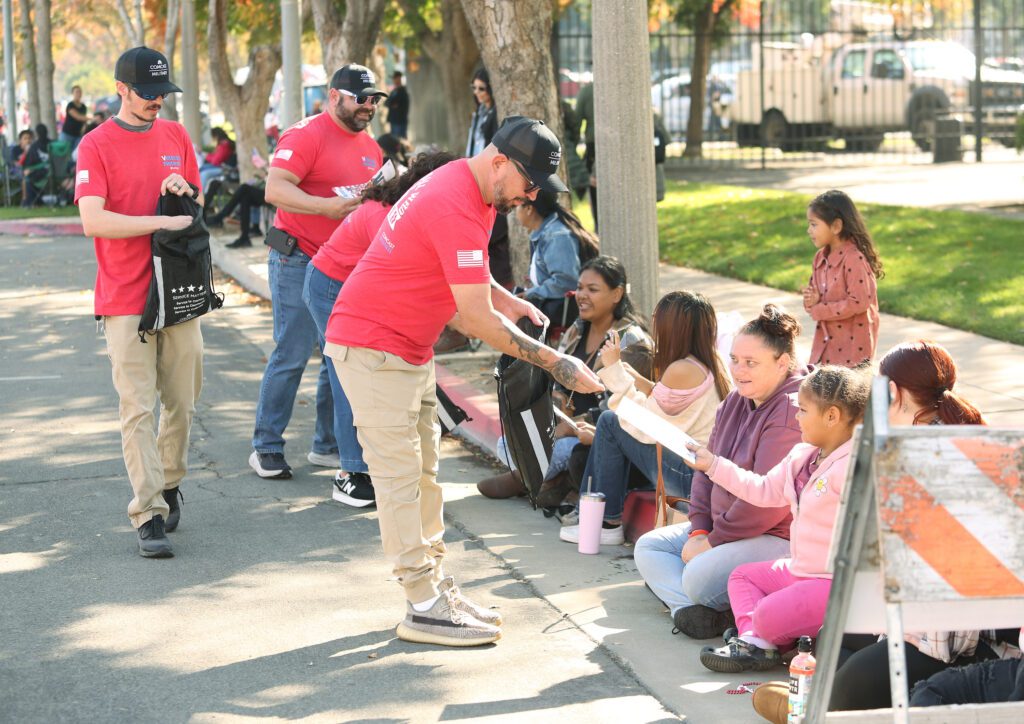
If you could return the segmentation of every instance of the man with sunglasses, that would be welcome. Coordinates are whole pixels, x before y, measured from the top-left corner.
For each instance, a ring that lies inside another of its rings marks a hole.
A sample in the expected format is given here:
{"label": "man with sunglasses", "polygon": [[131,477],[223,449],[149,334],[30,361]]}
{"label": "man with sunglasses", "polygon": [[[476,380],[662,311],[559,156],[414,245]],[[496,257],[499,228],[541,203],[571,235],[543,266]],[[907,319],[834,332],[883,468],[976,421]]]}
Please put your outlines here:
{"label": "man with sunglasses", "polygon": [[[180,519],[179,485],[186,472],[189,432],[202,381],[203,341],[198,318],[156,331],[147,344],[140,344],[138,330],[153,272],[150,235],[161,229],[180,230],[192,224],[192,216],[154,216],[160,195],[190,195],[203,205],[196,159],[189,136],[181,124],[157,118],[165,98],[181,89],[170,82],[167,59],[155,50],[140,46],[124,53],[117,61],[114,74],[121,105],[118,114],[83,137],[78,149],[75,194],[86,236],[93,236],[98,267],[94,299],[95,318],[102,321],[115,389],[119,395],[123,456],[134,494],[127,513],[137,531],[140,554],[145,557],[168,557],[174,554],[165,533],[175,530]],[[161,404],[159,434],[155,426],[154,407],[158,396]]]}
{"label": "man with sunglasses", "polygon": [[499,640],[501,616],[468,600],[441,568],[445,553],[442,491],[437,482],[440,438],[432,347],[448,322],[502,351],[549,370],[558,383],[585,393],[604,389],[595,374],[578,359],[560,353],[522,333],[514,323],[526,315],[537,325],[548,321],[532,304],[516,297],[495,282],[488,270],[488,239],[497,213],[504,214],[536,196],[537,190],[567,191],[557,174],[561,153],[559,141],[542,122],[518,116],[508,118],[487,147],[472,158],[452,161],[419,181],[391,208],[369,248],[342,288],[327,326],[325,353],[331,357],[352,409],[358,434],[374,485],[383,547],[406,594],[406,616],[396,632],[403,640],[452,646],[475,646]]}
{"label": "man with sunglasses", "polygon": [[[284,432],[290,420],[298,388],[314,344],[323,343],[302,295],[309,262],[343,219],[360,204],[360,192],[383,163],[381,148],[365,130],[375,115],[377,103],[388,94],[376,88],[373,73],[363,65],[349,64],[339,69],[331,78],[326,111],[307,117],[284,132],[275,149],[265,189],[265,201],[277,207],[274,224],[265,237],[269,246],[269,283],[273,305],[275,347],[267,364],[261,384],[249,464],[261,478],[290,479],[292,472],[284,457]],[[346,477],[358,473],[365,479],[366,468],[351,420],[335,420],[328,366],[321,363],[317,387],[315,432],[307,458],[312,465],[339,468],[345,473],[335,479],[347,483]]]}

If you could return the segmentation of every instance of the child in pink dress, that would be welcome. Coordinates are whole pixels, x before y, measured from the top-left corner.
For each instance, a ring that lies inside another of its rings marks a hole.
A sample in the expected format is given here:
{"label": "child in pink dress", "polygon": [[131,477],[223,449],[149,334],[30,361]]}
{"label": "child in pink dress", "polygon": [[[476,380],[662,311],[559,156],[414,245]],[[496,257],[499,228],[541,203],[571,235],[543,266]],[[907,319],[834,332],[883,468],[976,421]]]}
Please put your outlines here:
{"label": "child in pink dress", "polygon": [[878,340],[879,320],[876,279],[881,279],[884,275],[881,263],[863,219],[850,198],[842,191],[830,190],[816,197],[807,208],[808,234],[817,249],[809,285],[803,290],[804,308],[817,323],[809,363],[814,364],[829,364],[853,367],[873,357]]}
{"label": "child in pink dress", "polygon": [[701,446],[693,446],[696,456],[693,468],[704,471],[713,482],[752,504],[769,507],[789,504],[793,518],[790,533],[790,558],[739,565],[729,577],[728,593],[738,632],[723,647],[704,647],[700,661],[709,669],[729,673],[766,669],[782,663],[778,647],[790,644],[801,635],[816,635],[823,622],[831,581],[827,558],[838,507],[851,454],[854,426],[861,420],[867,402],[870,380],[866,372],[828,365],[812,372],[799,387],[797,417],[803,438],[782,461],[763,476],[742,469]]}

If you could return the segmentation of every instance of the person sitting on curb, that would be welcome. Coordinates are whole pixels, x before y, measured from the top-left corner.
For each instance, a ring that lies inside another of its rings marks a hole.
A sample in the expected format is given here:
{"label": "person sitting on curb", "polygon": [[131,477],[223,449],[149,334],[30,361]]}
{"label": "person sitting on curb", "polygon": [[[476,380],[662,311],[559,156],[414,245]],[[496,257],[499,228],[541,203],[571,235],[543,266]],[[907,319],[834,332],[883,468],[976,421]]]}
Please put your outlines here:
{"label": "person sitting on curb", "polygon": [[[599,255],[583,265],[577,286],[576,298],[580,316],[561,338],[557,351],[581,360],[595,372],[601,370],[600,349],[609,332],[614,331],[619,336],[622,355],[636,369],[649,372],[652,341],[628,294],[625,269],[617,258]],[[555,447],[538,502],[542,507],[557,506],[569,491],[579,486],[562,475],[576,446],[589,447],[594,429],[587,415],[592,408],[599,408],[600,395],[574,392],[556,384],[552,401],[569,416],[579,418],[575,429],[564,422],[555,427]],[[491,498],[507,498],[526,494],[526,487],[515,470],[479,481],[477,486],[482,495]],[[512,467],[503,438],[498,442],[498,457]]]}
{"label": "person sitting on curb", "polygon": [[[788,506],[763,508],[747,503],[714,483],[702,472],[693,473],[689,522],[652,530],[637,541],[633,556],[642,578],[670,610],[676,630],[696,639],[714,638],[733,625],[727,594],[728,577],[739,564],[783,558],[789,555],[789,534],[791,515]],[[707,449],[761,475],[777,465],[801,438],[796,421],[798,387],[808,371],[797,364],[795,344],[800,328],[796,319],[769,303],[759,317],[742,326],[733,341],[729,365],[735,388],[718,408]]]}
{"label": "person sitting on curb", "polygon": [[789,505],[793,518],[790,534],[791,552],[788,558],[744,564],[733,570],[728,583],[729,600],[736,622],[736,633],[722,647],[705,647],[699,656],[704,667],[725,673],[767,669],[782,664],[779,646],[790,647],[800,636],[816,636],[823,623],[831,585],[828,563],[829,546],[852,452],[854,427],[862,420],[870,389],[870,376],[862,369],[827,366],[816,369],[802,381],[798,394],[798,417],[803,443],[796,445],[787,457],[764,476],[746,470],[698,445],[689,445],[696,455],[691,467],[706,473],[717,485],[758,506]]}
{"label": "person sitting on curb", "polygon": [[[605,495],[606,504],[601,544],[622,544],[625,540],[621,518],[629,482],[631,464],[637,466],[649,486],[657,482],[658,459],[655,441],[619,417],[615,410],[624,398],[631,399],[703,443],[707,443],[718,405],[731,389],[728,375],[715,347],[717,336],[717,322],[714,308],[702,294],[685,291],[672,291],[660,300],[653,315],[655,384],[622,361],[617,336],[613,331],[601,351],[602,370],[598,374],[612,394],[606,411],[600,415],[580,491],[589,487]],[[679,497],[689,497],[692,474],[679,456],[668,450],[663,450],[661,466],[670,471],[665,477],[679,486],[668,492]],[[567,517],[560,531],[560,540],[575,543],[579,541],[579,523]]]}

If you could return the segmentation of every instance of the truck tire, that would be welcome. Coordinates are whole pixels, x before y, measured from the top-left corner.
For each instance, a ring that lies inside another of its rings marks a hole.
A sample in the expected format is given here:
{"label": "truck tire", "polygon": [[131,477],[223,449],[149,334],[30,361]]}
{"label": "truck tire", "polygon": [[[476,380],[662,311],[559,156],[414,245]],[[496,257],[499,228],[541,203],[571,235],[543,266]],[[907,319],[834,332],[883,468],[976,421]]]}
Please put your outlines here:
{"label": "truck tire", "polygon": [[757,125],[753,124],[742,124],[738,123],[734,125],[736,142],[739,148],[744,148],[755,147],[759,145],[759,129]]}
{"label": "truck tire", "polygon": [[948,102],[944,102],[937,97],[929,95],[916,99],[910,113],[910,128],[913,140],[920,150],[927,152],[931,150],[935,129],[935,122],[940,109],[948,107]]}
{"label": "truck tire", "polygon": [[790,131],[789,126],[783,114],[775,108],[765,113],[760,126],[760,137],[763,145],[770,147],[777,147],[783,150],[787,150]]}

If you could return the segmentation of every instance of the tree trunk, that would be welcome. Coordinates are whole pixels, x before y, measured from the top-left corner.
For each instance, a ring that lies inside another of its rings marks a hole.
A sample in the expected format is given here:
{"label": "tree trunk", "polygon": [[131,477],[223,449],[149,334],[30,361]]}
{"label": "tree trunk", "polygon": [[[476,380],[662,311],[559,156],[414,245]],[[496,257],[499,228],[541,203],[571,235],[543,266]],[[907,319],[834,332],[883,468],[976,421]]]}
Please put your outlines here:
{"label": "tree trunk", "polygon": [[365,0],[347,3],[344,18],[339,12],[334,0],[312,0],[312,13],[317,36],[321,45],[324,66],[329,75],[347,63],[369,64],[372,51],[378,38],[387,0]]}
{"label": "tree trunk", "polygon": [[125,29],[132,47],[137,47],[145,44],[145,26],[143,22],[142,10],[143,0],[132,0],[132,7],[130,10],[127,4],[128,0],[117,0],[117,10]]}
{"label": "tree trunk", "polygon": [[[562,123],[550,46],[553,12],[551,0],[517,0],[513,3],[494,0],[462,0],[462,6],[490,77],[499,120],[512,115],[522,115],[543,120],[558,137],[562,137]],[[524,279],[529,265],[529,249],[526,231],[510,217],[510,235],[513,275],[516,280]]]}
{"label": "tree trunk", "polygon": [[[174,59],[180,18],[181,0],[168,0],[167,9],[166,28],[164,42],[164,54],[168,61],[169,78],[173,79],[175,75],[174,70]],[[161,112],[162,117],[175,121],[179,120],[177,109],[177,96],[172,96],[175,100],[169,103],[165,102],[162,107]]]}
{"label": "tree trunk", "polygon": [[249,74],[244,85],[238,86],[234,82],[227,52],[226,0],[209,0],[208,40],[210,72],[219,103],[236,130],[236,149],[239,165],[240,178],[244,181],[255,176],[255,170],[251,157],[253,149],[265,156],[267,148],[265,131],[263,120],[269,104],[269,95],[276,71],[281,67],[281,55],[280,46],[258,46],[251,49],[249,57]]}
{"label": "tree trunk", "polygon": [[42,117],[40,105],[34,31],[31,15],[31,3],[27,0],[21,0],[21,26],[22,54],[23,58],[22,71],[27,84],[29,112],[30,117],[29,126],[32,127],[41,122]]}
{"label": "tree trunk", "polygon": [[[56,111],[53,86],[54,66],[52,47],[51,16],[51,0],[34,0],[37,38],[36,48],[40,122],[47,126],[51,138],[56,138]],[[28,0],[23,0],[26,5]]]}
{"label": "tree trunk", "polygon": [[695,38],[690,87],[691,102],[687,126],[684,158],[702,158],[703,124],[707,99],[707,78],[709,70],[711,53],[714,41],[714,30],[721,14],[731,12],[732,0],[725,0],[716,12],[713,7],[713,3],[709,0],[703,10],[696,14],[694,25]]}

